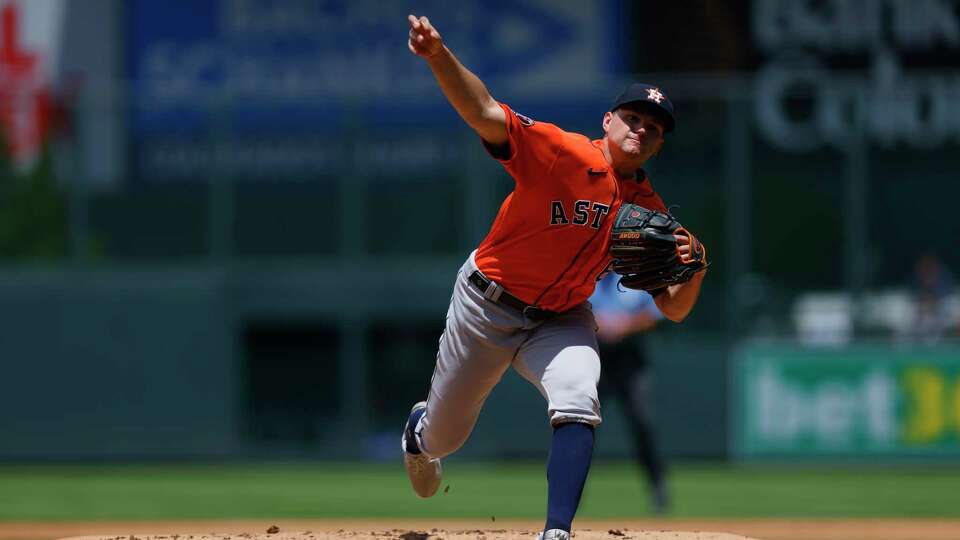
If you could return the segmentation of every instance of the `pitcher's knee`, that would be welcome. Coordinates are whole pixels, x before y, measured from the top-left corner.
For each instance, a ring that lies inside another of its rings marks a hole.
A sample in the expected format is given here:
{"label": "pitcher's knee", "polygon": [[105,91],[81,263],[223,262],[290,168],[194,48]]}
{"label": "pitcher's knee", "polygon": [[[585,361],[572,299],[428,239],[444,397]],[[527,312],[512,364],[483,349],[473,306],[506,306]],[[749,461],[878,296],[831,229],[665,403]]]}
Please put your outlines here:
{"label": "pitcher's knee", "polygon": [[599,413],[583,410],[580,411],[552,411],[550,417],[551,426],[557,426],[561,424],[572,422],[583,423],[596,427],[603,421]]}
{"label": "pitcher's knee", "polygon": [[550,419],[551,425],[555,426],[567,422],[577,422],[589,424],[595,427],[601,423],[600,406],[595,385],[585,388],[579,388],[577,392],[571,395],[563,396],[550,396],[549,408],[548,412]]}

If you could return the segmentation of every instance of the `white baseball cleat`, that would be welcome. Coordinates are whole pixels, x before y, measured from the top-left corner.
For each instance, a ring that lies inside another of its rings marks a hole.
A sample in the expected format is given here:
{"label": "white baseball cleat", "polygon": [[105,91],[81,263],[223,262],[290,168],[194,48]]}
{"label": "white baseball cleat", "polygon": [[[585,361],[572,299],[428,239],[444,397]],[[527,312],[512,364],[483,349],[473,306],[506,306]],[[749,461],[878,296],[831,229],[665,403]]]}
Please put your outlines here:
{"label": "white baseball cleat", "polygon": [[539,532],[535,540],[570,540],[570,533],[561,529],[551,529],[544,532]]}
{"label": "white baseball cleat", "polygon": [[438,489],[442,478],[442,470],[439,458],[432,458],[424,454],[420,450],[416,440],[415,433],[416,426],[426,410],[426,401],[421,401],[414,405],[406,422],[401,441],[403,452],[404,462],[410,482],[415,493],[422,498],[428,498],[434,495]]}

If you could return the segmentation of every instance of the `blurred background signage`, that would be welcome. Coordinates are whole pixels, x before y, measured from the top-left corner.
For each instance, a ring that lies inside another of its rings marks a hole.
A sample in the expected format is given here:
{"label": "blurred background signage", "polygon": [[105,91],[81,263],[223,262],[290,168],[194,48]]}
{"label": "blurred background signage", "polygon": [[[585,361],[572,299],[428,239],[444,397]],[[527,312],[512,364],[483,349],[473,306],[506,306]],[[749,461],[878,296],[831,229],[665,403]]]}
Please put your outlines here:
{"label": "blurred background signage", "polygon": [[[375,123],[384,139],[376,144],[392,170],[438,162],[438,157],[451,154],[443,145],[446,134],[426,133],[427,127],[449,129],[453,113],[437,89],[429,70],[406,49],[408,5],[375,1],[221,0],[206,2],[136,0],[130,7],[130,66],[136,103],[132,133],[137,139],[140,177],[189,177],[208,166],[231,167],[236,174],[322,171],[353,153],[340,139],[362,121]],[[610,46],[611,2],[561,2],[528,0],[520,1],[419,2],[420,12],[433,18],[455,53],[505,100],[548,102],[581,96],[619,64],[619,53]],[[212,149],[204,139],[216,130],[230,130],[233,141]]]}
{"label": "blurred background signage", "polygon": [[2,140],[7,152],[21,169],[33,163],[50,130],[52,74],[56,71],[65,3],[61,0],[0,0],[0,125],[2,129]]}
{"label": "blurred background signage", "polygon": [[812,2],[797,0],[757,0],[753,2],[753,39],[763,58],[756,79],[755,113],[760,131],[767,140],[784,149],[799,151],[813,150],[824,145],[842,149],[854,130],[856,115],[864,115],[866,136],[886,148],[899,144],[927,148],[960,141],[960,70],[960,15],[957,2],[949,0],[839,0],[828,2]]}
{"label": "blurred background signage", "polygon": [[779,348],[752,348],[744,350],[733,370],[732,420],[736,426],[732,443],[738,457],[819,456],[866,455],[913,456],[960,455],[960,352],[951,347],[902,349],[860,347],[815,349],[803,349],[785,345]]}

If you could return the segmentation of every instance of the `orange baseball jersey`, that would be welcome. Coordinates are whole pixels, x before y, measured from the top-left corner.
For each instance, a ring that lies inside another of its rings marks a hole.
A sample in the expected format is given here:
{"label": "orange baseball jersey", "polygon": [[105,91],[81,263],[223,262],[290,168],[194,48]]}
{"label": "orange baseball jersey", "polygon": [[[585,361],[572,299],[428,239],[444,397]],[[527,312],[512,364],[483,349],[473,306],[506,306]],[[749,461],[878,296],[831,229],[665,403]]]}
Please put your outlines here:
{"label": "orange baseball jersey", "polygon": [[516,182],[515,190],[505,199],[489,232],[478,248],[475,257],[479,271],[525,302],[552,311],[565,311],[587,300],[594,290],[596,280],[612,260],[608,253],[609,238],[614,216],[623,201],[662,211],[667,209],[642,170],[638,172],[637,179],[619,180],[603,155],[601,140],[591,140],[583,135],[567,132],[552,124],[534,121],[501,104],[506,114],[510,153],[505,159],[497,158]]}

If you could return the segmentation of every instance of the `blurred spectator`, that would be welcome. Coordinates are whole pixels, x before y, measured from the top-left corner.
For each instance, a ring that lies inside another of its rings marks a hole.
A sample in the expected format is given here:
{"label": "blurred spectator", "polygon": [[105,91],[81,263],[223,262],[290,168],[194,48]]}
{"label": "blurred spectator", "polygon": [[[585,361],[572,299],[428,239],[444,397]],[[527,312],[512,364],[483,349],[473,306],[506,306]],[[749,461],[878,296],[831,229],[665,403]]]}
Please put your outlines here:
{"label": "blurred spectator", "polygon": [[921,342],[928,344],[936,343],[949,333],[952,322],[947,301],[954,291],[954,279],[951,273],[938,256],[931,252],[924,252],[917,261],[914,267],[912,286],[916,304],[916,309],[911,337]]}
{"label": "blurred spectator", "polygon": [[598,284],[590,300],[598,327],[597,333],[602,370],[600,384],[601,396],[612,394],[620,403],[631,434],[635,459],[647,478],[654,512],[661,515],[668,510],[669,500],[665,477],[665,467],[656,442],[652,421],[652,381],[642,333],[651,329],[663,318],[650,293],[617,287],[619,276],[610,271]]}

